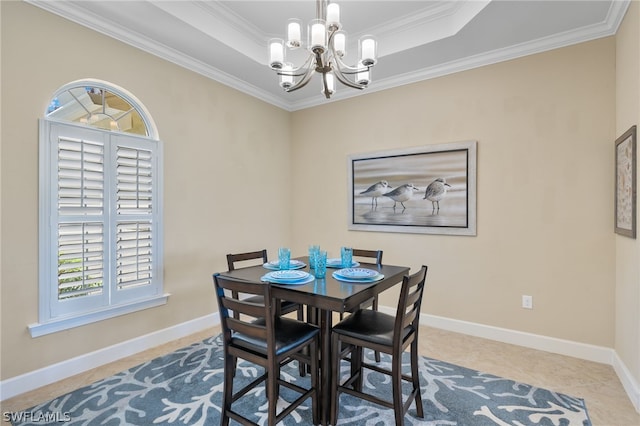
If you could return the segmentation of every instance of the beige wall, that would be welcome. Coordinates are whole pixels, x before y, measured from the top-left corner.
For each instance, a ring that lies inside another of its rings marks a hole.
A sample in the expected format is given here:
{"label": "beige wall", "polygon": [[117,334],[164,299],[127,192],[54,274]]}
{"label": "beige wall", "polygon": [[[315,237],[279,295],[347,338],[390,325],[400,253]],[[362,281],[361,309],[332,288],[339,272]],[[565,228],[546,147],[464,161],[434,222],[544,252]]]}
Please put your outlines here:
{"label": "beige wall", "polygon": [[[297,250],[304,250],[305,244],[316,241],[335,255],[341,245],[382,248],[386,262],[410,265],[415,270],[423,263],[429,265],[424,313],[612,348],[614,341],[614,237],[612,228],[613,172],[612,140],[615,128],[615,39],[607,38],[298,112],[293,115],[292,126],[294,217],[293,232]],[[347,154],[459,141],[478,140],[477,237],[445,236],[347,231]],[[522,294],[533,295],[534,310],[521,309]],[[310,130],[321,124],[330,124],[330,129],[320,132]],[[388,296],[381,303],[392,307],[394,300]]]}
{"label": "beige wall", "polygon": [[[635,239],[619,236],[615,236],[616,262],[616,305],[615,349],[618,355],[639,384],[640,381],[640,235]],[[632,1],[616,37],[616,135],[621,135],[633,125],[640,125],[640,4]]]}
{"label": "beige wall", "polygon": [[[277,190],[288,187],[290,158],[289,145],[289,113],[162,60],[22,2],[1,2],[2,16],[2,132],[1,136],[2,270],[1,342],[2,352],[2,380],[108,346],[210,314],[217,309],[213,295],[211,273],[226,269],[225,253],[231,251],[263,246],[272,251],[289,240],[289,192]],[[94,78],[109,81],[130,91],[147,107],[157,124],[164,146],[164,237],[164,289],[172,295],[165,306],[34,339],[28,334],[27,325],[38,321],[38,122],[54,92],[65,83],[82,78]]]}
{"label": "beige wall", "polygon": [[[208,314],[216,310],[211,291],[211,273],[224,268],[224,253],[263,246],[273,252],[278,245],[290,243],[296,253],[304,253],[309,242],[319,243],[335,255],[341,245],[383,248],[386,262],[430,266],[424,313],[609,347],[614,345],[615,238],[612,231],[613,171],[612,141],[616,132],[615,39],[608,38],[318,107],[291,114],[21,2],[0,2],[2,35],[1,182],[2,380]],[[37,124],[53,91],[71,80],[90,77],[106,80],[130,90],[145,104],[157,122],[165,149],[165,288],[171,295],[169,305],[35,339],[30,338],[26,326],[37,321],[37,227],[38,214]],[[478,143],[478,237],[460,237],[347,231],[347,154],[475,139]],[[521,294],[534,295],[534,310],[520,309]],[[321,132],[312,130],[328,123],[334,128]],[[392,291],[381,302],[393,306]],[[269,190],[256,189],[258,182]]]}

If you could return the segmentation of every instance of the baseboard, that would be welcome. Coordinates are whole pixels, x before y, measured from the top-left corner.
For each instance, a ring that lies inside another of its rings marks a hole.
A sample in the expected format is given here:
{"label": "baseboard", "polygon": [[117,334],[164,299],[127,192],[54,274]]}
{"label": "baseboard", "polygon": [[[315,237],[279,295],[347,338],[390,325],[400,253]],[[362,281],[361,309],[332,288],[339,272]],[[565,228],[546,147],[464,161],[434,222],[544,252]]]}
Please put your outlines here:
{"label": "baseboard", "polygon": [[35,389],[61,380],[83,372],[114,361],[201,331],[220,323],[218,312],[136,338],[86,354],[12,378],[0,382],[0,401],[2,401]]}
{"label": "baseboard", "polygon": [[616,353],[615,352],[612,365],[614,369],[637,412],[640,413],[640,384],[635,379],[629,370]]}
{"label": "baseboard", "polygon": [[524,332],[453,319],[449,318],[425,314],[421,314],[421,324],[437,328],[506,343],[559,354],[596,362],[612,365],[615,352],[613,349],[604,347]]}

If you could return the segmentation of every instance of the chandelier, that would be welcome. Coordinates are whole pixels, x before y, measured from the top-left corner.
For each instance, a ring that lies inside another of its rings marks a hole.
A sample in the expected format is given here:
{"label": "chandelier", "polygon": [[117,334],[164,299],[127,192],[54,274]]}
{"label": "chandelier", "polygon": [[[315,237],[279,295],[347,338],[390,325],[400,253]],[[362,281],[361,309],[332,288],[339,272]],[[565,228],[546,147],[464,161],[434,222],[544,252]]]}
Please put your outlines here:
{"label": "chandelier", "polygon": [[[312,78],[315,71],[322,76],[322,92],[328,100],[335,91],[335,79],[349,87],[357,89],[365,89],[371,81],[371,68],[376,64],[377,46],[376,40],[372,36],[368,35],[361,37],[358,44],[358,63],[354,66],[349,66],[342,61],[346,54],[346,33],[341,29],[339,4],[331,3],[326,0],[316,0],[316,19],[312,20],[308,25],[306,50],[310,51],[304,63],[297,67],[292,63],[286,61],[285,48],[285,41],[279,38],[269,39],[269,66],[278,74],[280,81],[280,86],[287,92],[292,92],[305,86]],[[290,51],[302,47],[302,25],[299,19],[293,18],[288,21],[286,46]]]}

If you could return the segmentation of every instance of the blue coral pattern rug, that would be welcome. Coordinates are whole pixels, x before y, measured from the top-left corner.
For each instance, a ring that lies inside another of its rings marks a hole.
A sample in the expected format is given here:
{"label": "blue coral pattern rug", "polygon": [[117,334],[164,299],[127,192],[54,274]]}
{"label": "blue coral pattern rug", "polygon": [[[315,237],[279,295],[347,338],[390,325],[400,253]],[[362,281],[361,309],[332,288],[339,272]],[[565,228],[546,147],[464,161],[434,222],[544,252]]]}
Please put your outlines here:
{"label": "blue coral pattern rug", "polygon": [[[16,426],[52,424],[88,425],[219,425],[223,386],[223,354],[221,336],[215,336],[150,361],[25,411],[21,420],[13,421]],[[425,418],[416,418],[415,403],[411,407],[405,418],[405,425],[457,425],[464,426],[487,425],[546,425],[550,426],[591,425],[585,405],[582,399],[487,374],[426,357],[419,357],[419,367]],[[394,424],[393,411],[342,393],[340,397],[339,425],[358,425],[373,426]],[[267,407],[264,388],[257,388],[234,405],[237,412],[250,413],[257,424],[265,424]],[[391,395],[389,378],[371,371],[365,378],[363,387],[386,398]],[[235,390],[261,373],[261,368],[241,360],[234,383]],[[282,421],[284,425],[311,425],[310,400]],[[299,378],[296,362],[283,369],[282,377],[306,386],[309,378]],[[292,400],[288,389],[282,388],[281,399]],[[404,367],[409,368],[409,356],[405,353]],[[382,363],[389,364],[390,358],[383,354]],[[368,360],[372,362],[373,353],[367,353]],[[344,373],[348,373],[348,365],[344,364]]]}

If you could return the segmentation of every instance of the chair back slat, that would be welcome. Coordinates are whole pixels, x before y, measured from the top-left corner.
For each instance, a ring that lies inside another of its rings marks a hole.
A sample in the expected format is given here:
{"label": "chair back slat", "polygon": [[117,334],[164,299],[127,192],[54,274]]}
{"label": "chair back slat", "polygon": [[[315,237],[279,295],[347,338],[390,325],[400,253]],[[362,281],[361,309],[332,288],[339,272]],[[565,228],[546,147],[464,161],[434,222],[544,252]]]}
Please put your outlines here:
{"label": "chair back slat", "polygon": [[263,250],[242,253],[226,254],[228,266],[228,270],[232,271],[236,269],[236,263],[259,259],[261,260],[263,264],[268,262],[267,251],[266,249],[261,249]]}
{"label": "chair back slat", "polygon": [[402,339],[402,330],[407,327],[412,326],[414,330],[418,330],[419,324],[421,303],[424,292],[427,271],[428,267],[423,265],[419,271],[414,274],[404,276],[397,309],[394,335],[394,339],[398,341],[394,344],[399,344],[399,340]]}
{"label": "chair back slat", "polygon": [[253,318],[259,318],[264,316],[265,308],[264,304],[248,303],[242,300],[235,299],[231,297],[224,297],[222,301],[223,306],[231,311],[236,312],[240,314],[247,315]]}
{"label": "chair back slat", "polygon": [[415,290],[408,293],[407,296],[406,304],[407,308],[412,309],[414,308],[416,304],[422,296],[421,292],[418,287],[413,287],[409,289],[411,289]]}
{"label": "chair back slat", "polygon": [[410,309],[409,311],[405,313],[402,323],[402,327],[404,328],[412,324],[416,318],[416,317],[420,313],[415,310],[417,309]]}
{"label": "chair back slat", "polygon": [[375,250],[359,249],[353,248],[353,257],[357,257],[370,258],[375,259],[375,263],[378,265],[382,264],[383,250]]}
{"label": "chair back slat", "polygon": [[249,294],[258,295],[263,295],[263,291],[265,286],[264,284],[260,284],[248,281],[239,280],[221,279],[219,282],[219,288],[226,289],[224,290],[238,291]]}
{"label": "chair back slat", "polygon": [[245,335],[259,339],[263,339],[266,340],[267,336],[267,332],[266,328],[264,324],[254,324],[250,323],[230,317],[227,321],[227,325],[230,331],[237,333],[241,333]]}

